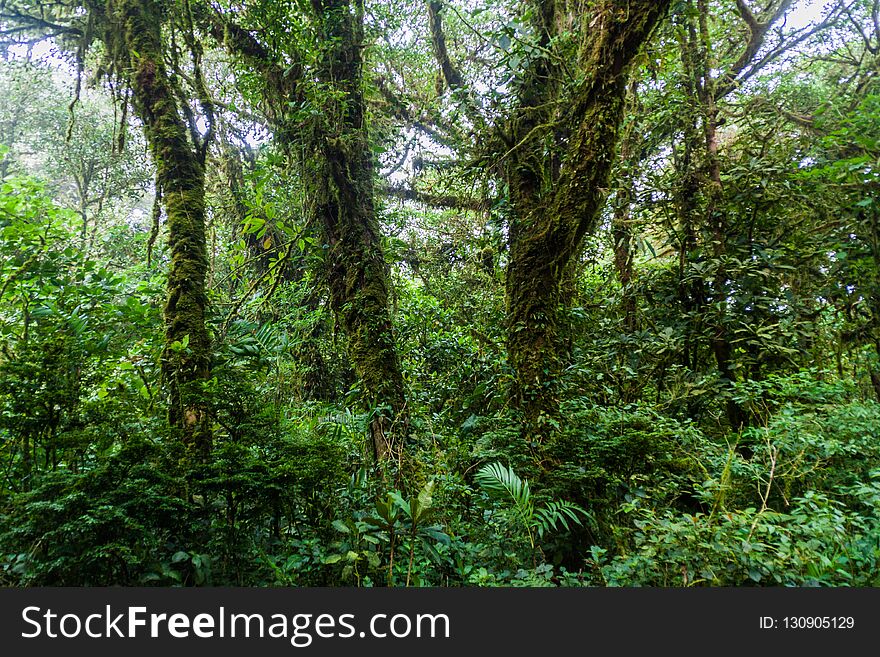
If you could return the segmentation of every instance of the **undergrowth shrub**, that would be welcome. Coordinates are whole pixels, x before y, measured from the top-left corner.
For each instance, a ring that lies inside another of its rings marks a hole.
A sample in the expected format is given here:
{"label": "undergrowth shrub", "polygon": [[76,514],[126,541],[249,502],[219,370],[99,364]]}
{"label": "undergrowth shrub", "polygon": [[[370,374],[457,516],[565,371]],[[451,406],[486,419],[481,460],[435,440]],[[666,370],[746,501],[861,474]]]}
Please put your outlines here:
{"label": "undergrowth shrub", "polygon": [[102,586],[184,582],[184,576],[172,558],[190,544],[191,532],[189,506],[181,495],[184,483],[155,466],[162,456],[154,443],[135,440],[90,472],[78,473],[63,469],[40,474],[32,490],[16,497],[3,513],[0,552],[3,556],[3,575],[7,583],[31,586]]}

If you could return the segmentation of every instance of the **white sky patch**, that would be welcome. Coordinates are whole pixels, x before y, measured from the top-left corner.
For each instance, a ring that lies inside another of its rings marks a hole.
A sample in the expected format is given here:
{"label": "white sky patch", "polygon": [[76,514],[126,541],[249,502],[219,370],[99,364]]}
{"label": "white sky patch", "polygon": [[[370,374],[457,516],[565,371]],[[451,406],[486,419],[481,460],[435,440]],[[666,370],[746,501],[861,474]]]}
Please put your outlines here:
{"label": "white sky patch", "polygon": [[799,29],[818,22],[824,15],[826,8],[833,3],[828,0],[802,0],[796,3],[795,7],[788,16],[786,23],[789,28]]}

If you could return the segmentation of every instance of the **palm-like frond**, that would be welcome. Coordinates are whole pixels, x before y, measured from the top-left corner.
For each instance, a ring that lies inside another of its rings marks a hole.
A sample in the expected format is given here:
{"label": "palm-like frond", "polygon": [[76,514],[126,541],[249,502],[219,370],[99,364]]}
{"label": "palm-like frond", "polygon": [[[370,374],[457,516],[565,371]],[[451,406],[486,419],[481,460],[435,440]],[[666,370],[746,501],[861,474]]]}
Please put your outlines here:
{"label": "palm-like frond", "polygon": [[489,496],[497,501],[511,505],[515,514],[531,534],[534,529],[541,538],[547,533],[582,525],[584,518],[590,519],[589,514],[578,505],[567,501],[547,501],[536,508],[531,492],[528,481],[521,478],[510,468],[498,463],[486,464],[477,472],[475,479],[478,484]]}
{"label": "palm-like frond", "polygon": [[582,517],[590,518],[586,511],[576,504],[566,501],[551,501],[535,511],[534,523],[541,538],[547,532],[558,531],[560,525],[566,530],[570,529],[569,522],[576,527],[582,525]]}
{"label": "palm-like frond", "polygon": [[531,507],[531,493],[528,481],[521,479],[512,469],[498,463],[484,465],[477,473],[475,479],[481,488],[491,497],[499,501],[512,502],[517,508],[524,509]]}
{"label": "palm-like frond", "polygon": [[239,322],[236,328],[237,337],[233,340],[229,346],[230,351],[237,356],[245,358],[262,366],[268,365],[275,359],[279,358],[289,346],[289,339],[286,332],[268,323],[261,325],[248,322]]}

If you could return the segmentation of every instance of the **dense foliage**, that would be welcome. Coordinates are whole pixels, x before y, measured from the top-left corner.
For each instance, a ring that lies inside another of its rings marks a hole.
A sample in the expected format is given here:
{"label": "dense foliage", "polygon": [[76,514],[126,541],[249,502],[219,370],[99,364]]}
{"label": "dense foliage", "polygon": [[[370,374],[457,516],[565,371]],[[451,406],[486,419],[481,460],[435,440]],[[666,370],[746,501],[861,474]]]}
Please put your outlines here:
{"label": "dense foliage", "polygon": [[753,0],[453,2],[114,0],[53,3],[7,0],[0,11],[0,585],[637,586],[874,586],[880,576],[880,1]]}

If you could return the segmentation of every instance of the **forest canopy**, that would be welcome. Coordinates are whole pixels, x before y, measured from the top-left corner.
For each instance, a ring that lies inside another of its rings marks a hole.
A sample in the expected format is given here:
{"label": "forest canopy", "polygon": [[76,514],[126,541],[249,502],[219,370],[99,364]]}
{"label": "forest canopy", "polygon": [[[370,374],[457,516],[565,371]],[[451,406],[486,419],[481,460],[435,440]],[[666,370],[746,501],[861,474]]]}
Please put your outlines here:
{"label": "forest canopy", "polygon": [[0,585],[475,586],[870,586],[880,580],[880,0],[152,0],[0,0]]}

